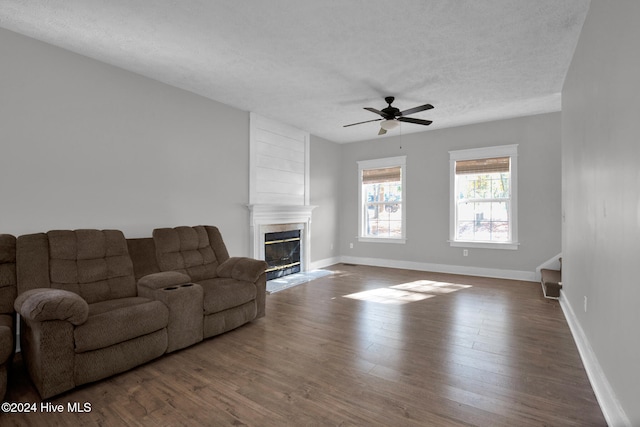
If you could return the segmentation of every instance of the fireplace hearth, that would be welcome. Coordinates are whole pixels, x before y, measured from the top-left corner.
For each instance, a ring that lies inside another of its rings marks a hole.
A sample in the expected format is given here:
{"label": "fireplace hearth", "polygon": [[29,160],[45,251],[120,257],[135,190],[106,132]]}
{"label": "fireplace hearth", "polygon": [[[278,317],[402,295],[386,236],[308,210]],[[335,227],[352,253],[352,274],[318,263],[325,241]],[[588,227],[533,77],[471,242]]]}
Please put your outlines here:
{"label": "fireplace hearth", "polygon": [[299,272],[301,271],[301,234],[300,230],[292,230],[288,231],[265,233],[265,260],[268,265],[266,272],[267,276],[267,280],[270,280]]}

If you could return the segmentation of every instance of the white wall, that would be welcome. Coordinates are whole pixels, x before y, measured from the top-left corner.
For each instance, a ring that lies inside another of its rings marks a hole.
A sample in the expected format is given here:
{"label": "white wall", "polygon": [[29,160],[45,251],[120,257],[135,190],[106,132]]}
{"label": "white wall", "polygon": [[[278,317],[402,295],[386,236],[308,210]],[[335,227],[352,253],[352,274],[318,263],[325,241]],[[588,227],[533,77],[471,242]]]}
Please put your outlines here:
{"label": "white wall", "polygon": [[17,235],[59,228],[119,228],[129,237],[148,237],[154,227],[183,225],[212,224],[220,227],[230,252],[235,255],[247,255],[249,242],[248,229],[249,130],[249,114],[196,95],[40,42],[0,28],[0,231]]}
{"label": "white wall", "polygon": [[[561,204],[560,112],[385,138],[376,138],[369,141],[344,145],[341,155],[343,183],[341,211],[341,255],[361,259],[392,260],[387,264],[445,271],[519,278],[533,278],[537,266],[560,253],[561,239],[560,208]],[[518,143],[519,201],[518,211],[520,245],[519,250],[469,249],[469,257],[463,257],[463,249],[449,246],[449,150],[475,148]],[[395,156],[407,155],[406,207],[407,211],[407,244],[358,243],[357,161]]]}
{"label": "white wall", "polygon": [[[598,397],[611,425],[640,425],[640,335],[637,330],[640,325],[640,282],[638,274],[638,263],[640,259],[640,105],[640,57],[638,50],[640,39],[640,2],[633,0],[607,1],[593,0],[564,85],[562,96],[563,202],[564,223],[563,228],[563,299],[584,339],[584,347],[594,353],[589,368],[594,375],[601,370],[602,376],[591,375]],[[588,302],[586,312],[583,305],[585,296]],[[611,396],[606,396],[610,385]]]}

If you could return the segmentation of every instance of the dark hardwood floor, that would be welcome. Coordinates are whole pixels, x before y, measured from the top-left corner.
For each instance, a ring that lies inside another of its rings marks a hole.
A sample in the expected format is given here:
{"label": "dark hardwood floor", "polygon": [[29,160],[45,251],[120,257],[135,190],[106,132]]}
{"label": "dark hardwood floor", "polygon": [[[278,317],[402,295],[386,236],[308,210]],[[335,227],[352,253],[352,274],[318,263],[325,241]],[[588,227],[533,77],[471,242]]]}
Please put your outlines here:
{"label": "dark hardwood floor", "polygon": [[[109,379],[85,386],[49,400],[66,408],[64,414],[1,414],[0,425],[32,425],[91,426],[95,425],[294,426],[354,425],[371,426],[606,426],[558,301],[543,299],[539,283],[523,282],[340,264],[330,268],[335,274],[267,296],[267,317]],[[17,360],[6,401],[41,403]],[[66,411],[67,404],[90,402],[92,412],[71,414]]]}

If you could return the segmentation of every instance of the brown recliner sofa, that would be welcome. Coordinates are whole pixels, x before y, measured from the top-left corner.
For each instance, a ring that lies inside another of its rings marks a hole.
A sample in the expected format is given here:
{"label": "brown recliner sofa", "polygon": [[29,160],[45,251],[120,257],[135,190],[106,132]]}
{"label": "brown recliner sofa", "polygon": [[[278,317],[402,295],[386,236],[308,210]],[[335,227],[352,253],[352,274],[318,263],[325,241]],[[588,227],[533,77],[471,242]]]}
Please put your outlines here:
{"label": "brown recliner sofa", "polygon": [[[95,381],[127,370],[172,351],[192,345],[207,337],[230,330],[264,314],[266,278],[264,272],[267,263],[246,258],[229,258],[217,227],[177,227],[175,232],[188,237],[165,259],[166,250],[156,248],[156,241],[165,249],[165,240],[161,237],[126,240],[122,232],[115,230],[54,231],[17,237],[17,296],[14,307],[21,317],[21,349],[28,371],[42,398],[48,398],[82,384]],[[212,286],[197,271],[214,271],[221,283],[212,291]],[[199,238],[196,250],[202,257],[196,257],[191,243],[194,231]],[[167,264],[167,259],[174,259],[174,263]],[[213,313],[212,306],[220,309]]]}
{"label": "brown recliner sofa", "polygon": [[14,301],[16,297],[16,269],[15,264],[16,252],[15,248],[16,244],[16,237],[6,234],[0,234],[0,402],[4,399],[6,393],[8,370],[14,355],[15,345],[15,315],[13,307]]}

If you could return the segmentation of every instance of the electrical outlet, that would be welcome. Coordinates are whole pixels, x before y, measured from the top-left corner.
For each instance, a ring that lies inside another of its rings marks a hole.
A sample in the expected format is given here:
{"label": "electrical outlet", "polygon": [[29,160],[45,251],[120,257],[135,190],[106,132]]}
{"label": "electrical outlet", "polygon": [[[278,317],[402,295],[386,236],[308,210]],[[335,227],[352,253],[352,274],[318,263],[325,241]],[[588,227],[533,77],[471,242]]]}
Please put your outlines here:
{"label": "electrical outlet", "polygon": [[464,257],[468,256],[468,249],[463,249],[463,256],[466,256]]}
{"label": "electrical outlet", "polygon": [[334,246],[333,242],[330,246],[330,250],[333,251],[334,250]]}
{"label": "electrical outlet", "polygon": [[354,246],[353,243],[350,243],[350,249],[353,249]]}
{"label": "electrical outlet", "polygon": [[584,296],[584,312],[587,312],[587,296]]}

